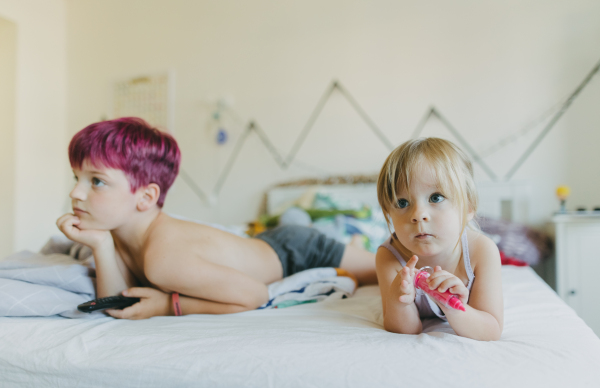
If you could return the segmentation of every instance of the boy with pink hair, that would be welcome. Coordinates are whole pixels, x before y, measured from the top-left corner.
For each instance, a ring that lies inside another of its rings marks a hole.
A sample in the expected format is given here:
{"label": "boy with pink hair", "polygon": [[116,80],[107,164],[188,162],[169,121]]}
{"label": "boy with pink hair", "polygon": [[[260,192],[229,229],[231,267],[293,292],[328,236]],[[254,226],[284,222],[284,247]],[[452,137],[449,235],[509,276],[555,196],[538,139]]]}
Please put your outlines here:
{"label": "boy with pink hair", "polygon": [[[69,159],[77,182],[70,194],[73,211],[57,219],[57,226],[68,238],[91,248],[95,259],[98,298],[121,294],[142,299],[137,303],[122,310],[106,310],[110,315],[117,318],[140,319],[156,316],[205,313],[212,314],[233,313],[255,309],[268,301],[267,285],[301,270],[316,267],[340,267],[354,274],[362,285],[377,283],[374,255],[353,245],[345,246],[308,227],[290,226],[279,227],[252,238],[244,238],[209,226],[168,217],[162,210],[167,192],[178,174],[181,155],[175,139],[168,134],[153,128],[140,118],[121,118],[89,125],[74,136],[69,145]],[[172,304],[172,296],[176,296],[179,302]],[[180,307],[181,311],[175,311],[174,306]]]}

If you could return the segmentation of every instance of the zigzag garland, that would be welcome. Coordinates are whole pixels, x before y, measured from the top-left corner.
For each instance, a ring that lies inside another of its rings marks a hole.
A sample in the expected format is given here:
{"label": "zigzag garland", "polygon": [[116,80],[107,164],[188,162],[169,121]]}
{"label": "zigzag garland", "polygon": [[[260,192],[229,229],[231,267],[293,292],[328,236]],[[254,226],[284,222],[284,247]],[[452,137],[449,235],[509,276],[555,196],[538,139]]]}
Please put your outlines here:
{"label": "zigzag garland", "polygon": [[[237,143],[224,169],[221,173],[213,190],[213,195],[218,196],[248,136],[253,132],[257,134],[263,144],[271,154],[276,163],[285,170],[290,166],[330,97],[335,90],[339,91],[346,99],[381,142],[391,151],[394,147],[390,141],[345,88],[337,81],[333,81],[323,94],[289,153],[285,158],[280,154],[264,132],[253,120],[249,122]],[[578,86],[568,97],[541,132],[520,157],[505,176],[504,180],[510,180],[516,171],[517,171],[568,109],[584,88],[588,85],[591,80],[600,70],[600,60]],[[493,181],[497,181],[498,177],[448,120],[433,105],[424,116],[415,129],[411,138],[417,138],[431,118],[437,118],[456,138],[462,147]],[[181,167],[180,172],[184,180],[202,201],[208,202],[208,197],[185,170]]]}

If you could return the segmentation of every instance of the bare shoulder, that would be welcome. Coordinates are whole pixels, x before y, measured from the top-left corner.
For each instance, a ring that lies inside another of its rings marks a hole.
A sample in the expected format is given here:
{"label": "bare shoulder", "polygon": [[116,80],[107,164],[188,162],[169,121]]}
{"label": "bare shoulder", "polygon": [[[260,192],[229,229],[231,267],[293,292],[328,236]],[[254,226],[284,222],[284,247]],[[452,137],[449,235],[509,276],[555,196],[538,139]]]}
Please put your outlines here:
{"label": "bare shoulder", "polygon": [[501,262],[498,247],[491,239],[479,231],[475,230],[468,230],[467,234],[469,249],[469,255],[474,273],[478,266],[487,266],[491,265],[493,266],[497,264],[499,268]]}
{"label": "bare shoulder", "polygon": [[146,255],[161,255],[166,253],[171,254],[175,252],[197,253],[202,252],[210,252],[209,247],[222,249],[229,246],[238,244],[246,240],[240,237],[213,227],[209,225],[178,219],[162,214],[160,218],[149,228],[145,246]]}
{"label": "bare shoulder", "polygon": [[383,247],[379,247],[376,253],[376,268],[388,268],[392,267],[394,268],[401,269],[402,267],[400,263],[389,249]]}
{"label": "bare shoulder", "polygon": [[187,221],[176,219],[165,214],[161,214],[160,218],[156,220],[154,224],[148,230],[145,245],[147,254],[162,254],[166,252],[172,253],[179,250],[188,248],[190,244],[196,244],[199,236],[207,237],[211,232],[210,228],[206,227],[206,230],[197,230],[202,229],[203,225]]}
{"label": "bare shoulder", "polygon": [[376,271],[380,286],[384,284],[390,284],[398,272],[402,270],[402,266],[396,258],[391,251],[383,247],[379,247],[376,253]]}

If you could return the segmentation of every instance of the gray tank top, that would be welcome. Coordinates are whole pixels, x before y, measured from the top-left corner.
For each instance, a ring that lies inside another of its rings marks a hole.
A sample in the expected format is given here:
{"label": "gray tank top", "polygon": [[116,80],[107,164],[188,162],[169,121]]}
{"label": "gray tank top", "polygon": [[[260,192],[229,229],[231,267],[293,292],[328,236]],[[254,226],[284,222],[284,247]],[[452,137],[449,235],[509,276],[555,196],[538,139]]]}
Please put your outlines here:
{"label": "gray tank top", "polygon": [[[416,292],[415,303],[419,312],[420,318],[432,318],[437,317],[443,320],[447,320],[443,312],[435,302],[425,293],[420,289],[416,288]],[[475,277],[471,266],[468,247],[468,243],[466,230],[461,237],[463,257],[463,260],[468,279],[467,289],[470,291]],[[394,235],[379,246],[385,248],[391,252],[397,259],[403,267],[407,264],[398,251],[391,245]]]}

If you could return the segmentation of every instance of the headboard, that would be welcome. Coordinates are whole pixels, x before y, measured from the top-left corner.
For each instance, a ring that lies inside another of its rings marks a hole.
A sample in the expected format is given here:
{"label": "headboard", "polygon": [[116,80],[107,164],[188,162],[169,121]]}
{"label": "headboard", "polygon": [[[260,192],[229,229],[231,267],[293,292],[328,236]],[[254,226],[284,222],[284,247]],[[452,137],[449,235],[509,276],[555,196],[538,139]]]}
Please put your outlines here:
{"label": "headboard", "polygon": [[[284,207],[290,203],[295,201],[309,190],[318,190],[320,193],[334,195],[339,198],[343,198],[349,201],[357,201],[367,205],[374,209],[378,208],[375,178],[360,180],[356,183],[349,183],[347,179],[336,183],[311,180],[287,183],[281,186],[277,186],[269,190],[266,195],[266,204],[265,209],[268,214],[277,214]],[[528,183],[521,181],[517,182],[476,182],[479,196],[479,203],[478,216],[512,221],[527,224],[530,198],[530,187]]]}
{"label": "headboard", "polygon": [[482,217],[487,217],[497,219],[502,219],[523,224],[527,224],[529,220],[530,186],[527,182],[519,181],[512,182],[476,182],[479,196],[479,204],[478,215]]}

